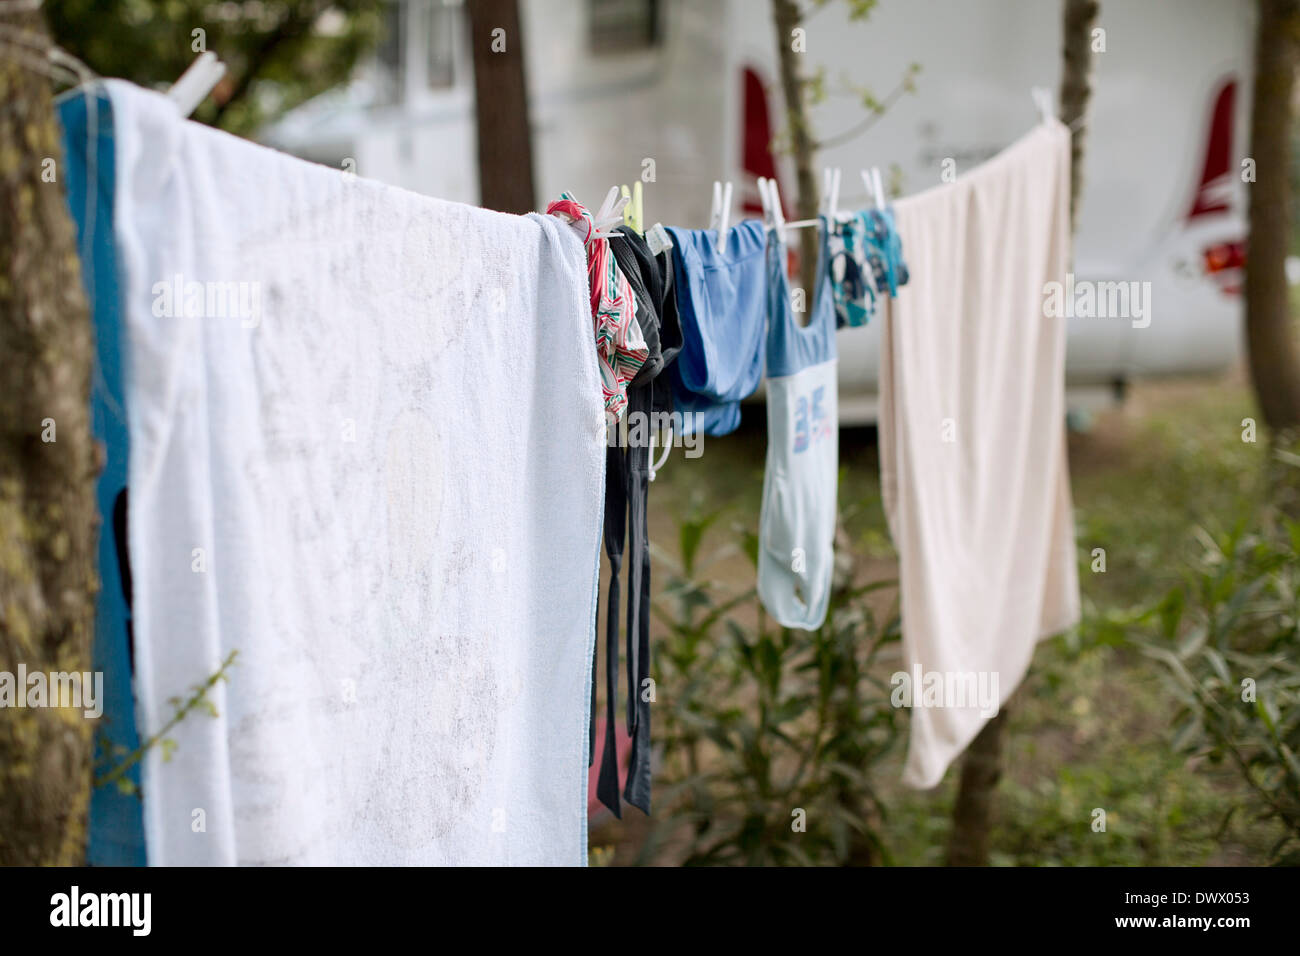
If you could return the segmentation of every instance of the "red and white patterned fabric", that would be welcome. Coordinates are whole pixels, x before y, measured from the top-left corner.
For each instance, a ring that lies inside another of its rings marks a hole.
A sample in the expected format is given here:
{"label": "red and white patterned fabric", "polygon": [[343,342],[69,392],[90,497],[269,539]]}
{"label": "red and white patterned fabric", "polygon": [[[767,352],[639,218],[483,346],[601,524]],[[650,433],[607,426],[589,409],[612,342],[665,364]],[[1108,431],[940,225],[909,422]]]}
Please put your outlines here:
{"label": "red and white patterned fabric", "polygon": [[569,198],[549,203],[546,212],[570,223],[583,241],[587,259],[592,315],[607,422],[613,424],[619,421],[627,405],[627,385],[637,374],[648,358],[649,351],[635,318],[635,297],[628,280],[619,269],[609,249],[609,240],[599,235],[592,216],[585,206]]}

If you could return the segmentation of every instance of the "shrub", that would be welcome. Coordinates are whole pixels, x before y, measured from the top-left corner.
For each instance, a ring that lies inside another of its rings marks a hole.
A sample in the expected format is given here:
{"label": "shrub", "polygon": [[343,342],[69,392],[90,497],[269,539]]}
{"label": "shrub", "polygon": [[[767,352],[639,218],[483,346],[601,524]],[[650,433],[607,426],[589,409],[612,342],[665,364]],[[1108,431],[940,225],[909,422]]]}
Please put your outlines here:
{"label": "shrub", "polygon": [[[869,672],[881,647],[900,638],[896,605],[879,621],[867,595],[894,587],[893,580],[853,586],[851,570],[840,568],[824,626],[813,632],[774,627],[760,606],[754,586],[733,591],[705,577],[720,561],[738,556],[734,544],[701,560],[701,544],[720,513],[701,514],[697,509],[679,527],[680,560],[655,552],[667,582],[655,612],[668,631],[655,647],[660,697],[655,730],[661,760],[662,802],[640,860],[670,851],[686,864],[805,865],[853,865],[887,862],[888,854],[878,832],[886,812],[872,785],[871,768],[901,740],[898,713],[889,703],[889,687]],[[756,565],[757,537],[742,529],[739,546]]]}
{"label": "shrub", "polygon": [[1259,530],[1247,530],[1248,522],[1240,522],[1230,531],[1217,535],[1199,530],[1203,550],[1186,582],[1175,588],[1145,617],[1154,635],[1140,644],[1145,652],[1163,664],[1163,671],[1181,705],[1174,722],[1173,740],[1175,748],[1204,757],[1211,766],[1230,766],[1249,787],[1251,809],[1261,819],[1276,820],[1285,830],[1270,852],[1275,864],[1300,865],[1300,683],[1300,632],[1296,631],[1300,607],[1300,524],[1280,515],[1264,513]]}

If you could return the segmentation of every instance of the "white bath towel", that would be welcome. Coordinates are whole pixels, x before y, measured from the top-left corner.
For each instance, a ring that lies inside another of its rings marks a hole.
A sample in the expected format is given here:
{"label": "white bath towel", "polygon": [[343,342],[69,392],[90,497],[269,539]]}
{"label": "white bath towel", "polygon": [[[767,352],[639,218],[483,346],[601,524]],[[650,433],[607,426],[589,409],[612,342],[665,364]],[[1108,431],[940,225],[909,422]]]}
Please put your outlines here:
{"label": "white bath towel", "polygon": [[1064,318],[1045,315],[1045,285],[1065,278],[1068,250],[1069,132],[1056,122],[1043,125],[990,161],[950,183],[898,202],[897,222],[912,279],[893,302],[882,329],[879,436],[883,498],[899,560],[905,676],[894,691],[911,691],[911,735],[903,781],[915,787],[931,788],[1023,679],[1037,641],[1074,625],[1080,612],[1064,431]]}
{"label": "white bath towel", "polygon": [[[568,228],[544,216],[514,217],[427,198],[297,160],[185,120],[158,94],[110,82],[116,137],[116,223],[123,264],[123,314],[129,340],[129,540],[134,576],[135,661],[142,737],[164,732],[175,744],[149,750],[143,780],[146,840],[151,864],[581,864],[585,862],[587,724],[605,449],[602,408],[581,245]],[[239,652],[227,678],[208,693],[215,715],[196,708],[169,730],[175,712],[233,651]]]}

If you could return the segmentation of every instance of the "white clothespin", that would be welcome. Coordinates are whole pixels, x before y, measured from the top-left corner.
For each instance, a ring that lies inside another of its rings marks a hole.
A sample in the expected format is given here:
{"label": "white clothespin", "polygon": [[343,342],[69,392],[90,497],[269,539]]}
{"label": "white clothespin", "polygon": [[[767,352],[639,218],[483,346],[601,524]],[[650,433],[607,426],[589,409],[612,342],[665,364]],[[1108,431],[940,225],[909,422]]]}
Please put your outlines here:
{"label": "white clothespin", "polygon": [[871,167],[871,170],[864,169],[859,172],[868,195],[873,196],[878,209],[885,208],[883,181],[878,167]]}
{"label": "white clothespin", "polygon": [[717,248],[720,253],[724,251],[727,231],[732,201],[733,185],[729,180],[724,184],[716,180],[713,185],[713,192],[709,228],[717,231]]}
{"label": "white clothespin", "polygon": [[770,229],[784,236],[785,222],[780,199],[778,186],[775,180],[761,177],[757,180],[764,209],[764,217]]}
{"label": "white clothespin", "polygon": [[656,256],[674,246],[672,240],[662,223],[657,222],[650,229],[645,232],[644,237],[651,254]]}
{"label": "white clothespin", "polygon": [[211,92],[226,73],[227,68],[212,51],[205,51],[192,63],[171,87],[167,94],[183,117],[189,117],[198,106]]}
{"label": "white clothespin", "polygon": [[599,238],[626,238],[623,234],[616,231],[616,226],[623,224],[623,210],[630,200],[626,197],[621,197],[619,186],[612,186],[608,192],[604,201],[597,212],[593,216],[594,235]]}
{"label": "white clothespin", "polygon": [[1045,87],[1033,87],[1030,92],[1038,109],[1041,121],[1046,123],[1055,117],[1055,113],[1051,91]]}
{"label": "white clothespin", "polygon": [[[586,227],[566,214],[556,214],[564,221],[569,223],[584,242],[591,238],[626,238],[625,234],[614,230],[623,222],[622,212],[628,200],[620,197],[620,188],[614,185],[607,194],[600,208],[592,217],[592,229],[589,235],[586,231]],[[572,191],[566,190],[561,192],[561,199],[577,202],[576,197]]]}
{"label": "white clothespin", "polygon": [[825,212],[830,223],[834,224],[837,220],[838,201],[841,179],[841,170],[837,168],[825,168],[824,175]]}

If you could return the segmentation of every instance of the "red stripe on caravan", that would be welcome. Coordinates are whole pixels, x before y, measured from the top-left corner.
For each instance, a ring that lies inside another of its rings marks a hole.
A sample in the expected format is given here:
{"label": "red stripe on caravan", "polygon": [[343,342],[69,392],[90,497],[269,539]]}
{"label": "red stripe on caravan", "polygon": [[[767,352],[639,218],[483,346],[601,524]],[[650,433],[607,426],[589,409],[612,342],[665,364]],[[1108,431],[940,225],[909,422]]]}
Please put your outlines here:
{"label": "red stripe on caravan", "polygon": [[1228,178],[1232,173],[1231,151],[1233,134],[1233,119],[1236,84],[1235,80],[1229,79],[1223,83],[1214,101],[1202,175],[1188,216],[1189,220],[1202,215],[1228,211]]}
{"label": "red stripe on caravan", "polygon": [[[771,147],[773,139],[773,130],[767,92],[761,77],[753,67],[744,67],[742,71],[743,92],[742,127],[742,166],[748,188],[760,177],[777,180],[782,199],[783,211],[788,212],[786,193],[781,185]],[[762,208],[755,189],[752,193],[747,188],[743,197],[742,208],[746,213],[760,213]]]}

